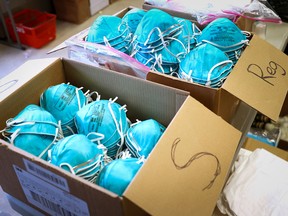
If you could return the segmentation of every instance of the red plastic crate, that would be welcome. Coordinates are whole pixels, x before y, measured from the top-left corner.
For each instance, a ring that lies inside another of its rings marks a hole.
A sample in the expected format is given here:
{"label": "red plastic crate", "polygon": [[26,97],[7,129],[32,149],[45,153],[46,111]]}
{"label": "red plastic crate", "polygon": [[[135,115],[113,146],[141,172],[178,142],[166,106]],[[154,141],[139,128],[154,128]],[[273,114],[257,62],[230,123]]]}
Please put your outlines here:
{"label": "red plastic crate", "polygon": [[[17,33],[18,31],[19,38],[22,44],[36,48],[40,48],[56,38],[56,15],[38,11],[30,9],[25,9],[12,15],[14,19]],[[16,41],[16,37],[14,33],[10,17],[5,19],[6,23],[9,34],[12,40]]]}

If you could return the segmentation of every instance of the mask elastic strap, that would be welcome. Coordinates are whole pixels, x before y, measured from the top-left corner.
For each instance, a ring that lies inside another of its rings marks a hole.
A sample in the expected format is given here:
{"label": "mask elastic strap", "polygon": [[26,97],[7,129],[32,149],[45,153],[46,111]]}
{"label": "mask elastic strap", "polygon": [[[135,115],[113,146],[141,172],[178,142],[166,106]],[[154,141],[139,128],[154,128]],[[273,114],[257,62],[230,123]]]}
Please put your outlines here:
{"label": "mask elastic strap", "polygon": [[9,141],[10,141],[12,145],[14,145],[14,141],[20,133],[20,129],[18,129],[12,134],[11,135]]}
{"label": "mask elastic strap", "polygon": [[126,150],[122,151],[119,153],[117,158],[122,159],[127,159],[132,157],[132,156],[128,149],[124,149]]}
{"label": "mask elastic strap", "polygon": [[[158,28],[155,29],[159,31],[159,37],[161,41],[164,48],[168,53],[176,58],[179,63],[180,61],[180,60],[177,55],[176,55],[168,49],[165,43],[165,41],[162,34],[160,29]],[[174,40],[180,43],[184,50],[186,50],[184,44],[179,40],[172,37],[166,37],[172,40]]]}
{"label": "mask elastic strap", "polygon": [[212,85],[211,84],[211,79],[210,81],[212,73],[215,68],[221,66],[223,64],[225,65],[231,63],[231,67],[229,68],[232,68],[233,62],[230,60],[227,60],[220,62],[214,65],[209,71],[207,77],[207,81],[205,85],[208,86]]}
{"label": "mask elastic strap", "polygon": [[[75,172],[75,174],[81,177],[88,178],[92,176],[97,175],[97,174],[100,170],[102,166],[102,162],[101,164],[102,159],[101,155],[97,154],[96,156],[91,159],[83,163],[73,167],[73,169]],[[88,173],[93,172],[93,171],[98,168],[100,169],[95,173],[89,176],[89,175],[87,176]],[[90,162],[95,161],[92,163]]]}
{"label": "mask elastic strap", "polygon": [[156,53],[155,56],[155,63],[153,65],[153,69],[154,67],[155,71],[157,71],[155,67],[156,65],[157,63],[157,65],[161,70],[162,73],[165,73],[164,68],[162,66],[162,54],[157,55]]}
{"label": "mask elastic strap", "polygon": [[80,110],[85,104],[85,102],[82,106],[80,99],[79,91],[83,89],[83,87],[79,87],[81,88],[76,88],[75,90],[78,106],[78,110]]}
{"label": "mask elastic strap", "polygon": [[[239,45],[243,45],[248,43],[250,41],[246,40],[242,40],[239,42],[235,44],[228,46],[222,46],[210,41],[206,40],[202,40],[202,41],[210,44],[215,46],[216,47],[217,47],[222,50],[222,49],[224,50],[228,48],[233,48],[238,46]],[[223,51],[226,52],[230,52],[228,51]]]}
{"label": "mask elastic strap", "polygon": [[[111,115],[115,124],[116,128],[117,131],[120,136],[121,143],[120,141],[119,147],[117,151],[116,156],[118,155],[121,150],[124,143],[124,137],[122,124],[122,120],[120,118],[120,123],[118,124],[117,120],[111,106],[111,104],[115,102],[118,98],[119,97],[115,97],[112,101],[111,97],[109,100],[108,107]],[[126,104],[122,109],[124,108],[125,110]]]}
{"label": "mask elastic strap", "polygon": [[[159,34],[158,35],[160,38],[162,35],[162,38],[165,33],[171,31],[169,30],[174,30],[170,32],[172,33],[175,32],[176,32],[182,27],[178,24],[174,24],[176,25],[173,25],[168,28],[164,31],[162,32],[160,28],[158,27],[153,28],[149,33],[145,42],[144,43],[145,47],[149,41],[151,36],[154,32],[156,30],[157,30]],[[177,28],[174,27],[177,26]]]}
{"label": "mask elastic strap", "polygon": [[[91,132],[86,135],[88,139],[92,141],[93,142],[97,142],[99,146],[101,143],[100,141],[104,139],[105,137],[105,135],[100,133],[95,132]],[[95,135],[99,137],[91,139],[89,137],[90,135]]]}
{"label": "mask elastic strap", "polygon": [[70,172],[74,175],[76,175],[74,171],[72,166],[68,163],[62,163],[58,166],[61,168],[63,168],[63,166],[67,166]]}
{"label": "mask elastic strap", "polygon": [[42,158],[45,153],[51,148],[51,146],[64,137],[61,137],[61,134],[60,137],[58,132],[59,132],[58,128],[56,128],[56,129],[56,134],[53,141],[42,151],[38,157],[41,158]]}
{"label": "mask elastic strap", "polygon": [[186,72],[181,72],[181,78],[185,80],[193,83],[194,82],[191,75],[192,75],[193,70],[189,70],[188,74],[184,73]]}

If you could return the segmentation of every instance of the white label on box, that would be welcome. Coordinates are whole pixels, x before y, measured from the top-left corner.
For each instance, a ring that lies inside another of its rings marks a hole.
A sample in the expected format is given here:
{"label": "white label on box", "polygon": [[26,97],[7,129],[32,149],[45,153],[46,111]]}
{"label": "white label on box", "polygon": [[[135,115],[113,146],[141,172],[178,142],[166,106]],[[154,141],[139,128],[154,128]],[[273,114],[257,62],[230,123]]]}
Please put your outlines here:
{"label": "white label on box", "polygon": [[24,193],[28,201],[29,202],[34,205],[51,215],[60,216],[67,216],[65,215],[74,216],[90,216],[88,208],[87,203],[80,199],[50,184],[36,176],[33,175],[15,165],[14,164],[14,169],[17,175],[19,181],[22,187]]}
{"label": "white label on box", "polygon": [[38,165],[24,158],[23,160],[26,167],[26,170],[36,176],[37,176],[42,179],[49,182],[49,183],[54,185],[68,192],[70,192],[69,189],[66,179],[46,169],[45,169]]}

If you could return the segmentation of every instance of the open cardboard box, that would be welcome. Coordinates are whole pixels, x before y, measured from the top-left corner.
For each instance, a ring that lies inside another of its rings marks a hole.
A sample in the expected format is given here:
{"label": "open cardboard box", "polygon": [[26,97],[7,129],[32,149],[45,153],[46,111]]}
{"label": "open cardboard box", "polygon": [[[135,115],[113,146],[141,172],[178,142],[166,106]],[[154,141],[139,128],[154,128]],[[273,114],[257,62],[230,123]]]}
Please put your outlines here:
{"label": "open cardboard box", "polygon": [[[155,72],[144,70],[137,61],[130,67],[126,65],[121,65],[121,58],[118,54],[114,63],[114,67],[108,67],[112,70],[132,75],[138,74],[145,75],[147,80],[181,89],[190,92],[191,96],[196,99],[243,133],[242,140],[243,143],[250,128],[257,112],[261,112],[274,120],[278,119],[281,107],[286,96],[288,85],[286,72],[288,59],[282,52],[260,38],[256,35],[252,35],[251,43],[246,49],[230,75],[229,75],[222,88],[215,89],[195,84],[167,75]],[[73,36],[65,42],[68,47],[68,58],[94,65],[102,60],[106,61],[105,57],[98,55],[91,45],[83,40],[87,36],[89,28]],[[122,17],[130,10],[135,7],[130,6],[114,14],[115,16]],[[106,62],[99,66],[105,66]]]}
{"label": "open cardboard box", "polygon": [[[118,103],[127,105],[127,115],[132,122],[138,119],[154,118],[167,127],[165,132],[150,155],[148,159],[124,193],[123,198],[98,186],[71,174],[10,144],[0,143],[0,184],[4,191],[11,196],[44,214],[59,215],[66,213],[77,215],[144,215],[148,214],[153,215],[212,215],[216,202],[228,176],[241,136],[240,132],[189,95],[186,91],[180,90],[115,72],[67,59],[53,58],[30,60],[1,80],[0,107],[1,111],[0,122],[1,129],[5,127],[5,121],[19,113],[24,107],[31,103],[39,104],[39,95],[50,86],[69,81],[72,85],[84,87],[84,90],[98,91],[102,99],[119,96]],[[198,154],[198,158],[192,161],[192,156]]]}
{"label": "open cardboard box", "polygon": [[[111,65],[110,69],[119,72],[140,77],[146,76],[147,80],[184,90],[190,92],[190,95],[222,118],[237,129],[242,132],[241,144],[245,141],[246,135],[250,128],[257,112],[261,112],[274,120],[278,119],[281,108],[288,89],[286,70],[287,70],[287,56],[256,35],[252,35],[251,43],[246,49],[230,75],[229,75],[222,88],[215,89],[195,84],[167,75],[155,72],[149,71],[136,61],[131,65],[123,65],[121,62],[121,56],[116,53],[114,56],[116,60]],[[110,57],[97,54],[97,49],[93,49],[93,44],[85,42],[84,38],[88,35],[89,27],[67,40],[65,46],[68,46],[68,58],[94,65],[107,67],[107,61]],[[114,14],[115,16],[122,17],[130,10],[135,7],[130,6]],[[104,62],[101,66],[101,58]]]}
{"label": "open cardboard box", "polygon": [[[189,82],[164,74],[150,71],[147,76],[147,80],[189,91],[190,95],[202,103],[207,107],[240,130],[241,130],[241,120],[235,124],[235,118],[241,119],[241,116],[237,117],[240,104],[246,103],[247,107],[244,111],[243,117],[247,114],[254,109],[263,114],[276,121],[278,118],[287,94],[288,84],[288,77],[287,73],[288,65],[288,56],[254,34],[249,44],[244,51],[232,71],[227,78],[221,88],[214,89]],[[244,118],[242,123],[244,124]]]}

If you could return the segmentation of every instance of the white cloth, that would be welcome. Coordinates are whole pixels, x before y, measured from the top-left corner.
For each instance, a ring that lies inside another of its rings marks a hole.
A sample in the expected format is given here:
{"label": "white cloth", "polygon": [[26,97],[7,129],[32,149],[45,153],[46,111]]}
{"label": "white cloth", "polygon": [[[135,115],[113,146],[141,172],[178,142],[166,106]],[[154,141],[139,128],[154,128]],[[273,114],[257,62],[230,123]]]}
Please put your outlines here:
{"label": "white cloth", "polygon": [[222,213],[230,215],[245,216],[281,216],[288,215],[288,162],[263,149],[257,149],[249,155],[241,159],[241,164],[236,164],[235,169],[224,188],[220,198],[217,203],[218,208]]}

